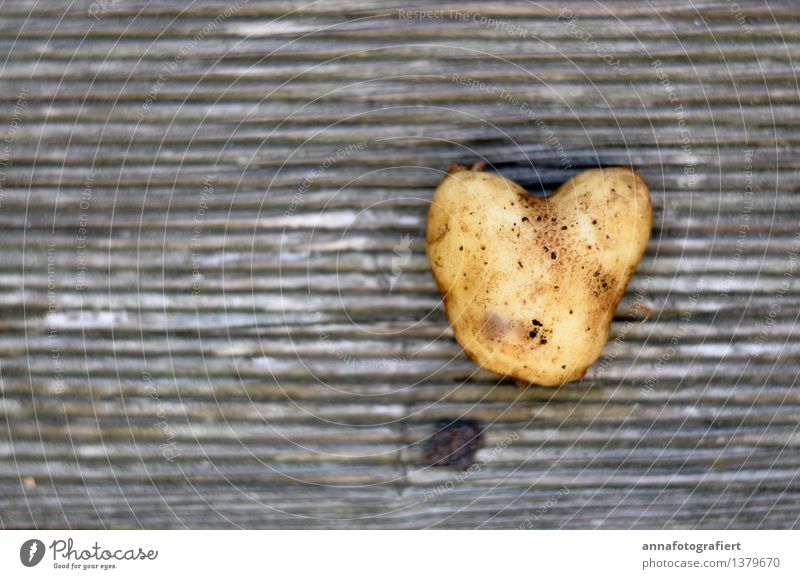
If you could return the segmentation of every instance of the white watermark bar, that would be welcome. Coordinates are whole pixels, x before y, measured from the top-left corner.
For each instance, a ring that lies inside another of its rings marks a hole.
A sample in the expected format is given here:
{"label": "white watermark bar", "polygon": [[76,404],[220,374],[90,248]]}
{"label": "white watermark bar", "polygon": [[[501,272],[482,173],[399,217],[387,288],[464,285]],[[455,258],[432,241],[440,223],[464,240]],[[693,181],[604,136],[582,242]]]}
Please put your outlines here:
{"label": "white watermark bar", "polygon": [[74,577],[87,575],[119,578],[164,577],[169,573],[198,572],[204,577],[218,574],[250,576],[289,577],[408,578],[438,574],[473,576],[568,577],[586,576],[641,577],[800,577],[799,531],[542,531],[76,531],[15,531],[0,532],[0,571],[3,577]]}

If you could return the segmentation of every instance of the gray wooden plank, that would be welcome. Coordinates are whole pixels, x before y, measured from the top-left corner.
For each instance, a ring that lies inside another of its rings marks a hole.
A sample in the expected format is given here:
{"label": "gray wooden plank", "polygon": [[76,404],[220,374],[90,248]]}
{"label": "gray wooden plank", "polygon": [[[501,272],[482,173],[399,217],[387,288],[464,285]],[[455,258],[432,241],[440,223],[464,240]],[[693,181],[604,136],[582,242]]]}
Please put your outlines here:
{"label": "gray wooden plank", "polygon": [[[0,282],[0,528],[791,528],[798,527],[799,295],[798,88],[795,63],[800,56],[799,6],[790,0],[731,3],[715,0],[443,3],[435,9],[488,16],[519,28],[519,35],[460,18],[402,18],[407,3],[346,0],[316,2],[198,0],[188,5],[167,0],[68,4],[20,0],[2,8],[0,39]],[[549,192],[583,166],[636,165],[654,190],[655,226],[647,252],[617,313],[605,353],[579,384],[524,390],[474,367],[453,340],[424,256],[425,203],[448,164],[481,159],[536,192]],[[426,468],[420,451],[439,419],[476,419],[487,428],[475,472]],[[535,120],[497,94],[501,88],[529,105],[547,124],[572,165],[568,170]],[[366,144],[330,166],[298,197],[303,181],[328,157],[354,142]],[[391,285],[397,244],[407,234],[411,254],[396,285]],[[557,19],[562,8],[580,15],[573,28]],[[627,72],[606,64],[603,53],[620,60]],[[594,45],[578,36],[590,30]]]}

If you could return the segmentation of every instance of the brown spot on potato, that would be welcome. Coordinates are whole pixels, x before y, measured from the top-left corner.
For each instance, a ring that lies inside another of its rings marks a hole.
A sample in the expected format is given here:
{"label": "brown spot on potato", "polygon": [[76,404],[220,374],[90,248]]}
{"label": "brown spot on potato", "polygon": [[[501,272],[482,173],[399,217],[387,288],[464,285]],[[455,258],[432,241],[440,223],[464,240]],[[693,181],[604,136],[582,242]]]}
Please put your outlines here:
{"label": "brown spot on potato", "polygon": [[481,330],[482,334],[492,341],[502,341],[505,337],[507,333],[511,328],[511,324],[506,318],[499,314],[493,312],[486,315],[481,326]]}
{"label": "brown spot on potato", "polygon": [[445,225],[441,225],[436,228],[434,232],[434,235],[430,238],[429,242],[437,242],[448,232],[448,228],[446,224]]}

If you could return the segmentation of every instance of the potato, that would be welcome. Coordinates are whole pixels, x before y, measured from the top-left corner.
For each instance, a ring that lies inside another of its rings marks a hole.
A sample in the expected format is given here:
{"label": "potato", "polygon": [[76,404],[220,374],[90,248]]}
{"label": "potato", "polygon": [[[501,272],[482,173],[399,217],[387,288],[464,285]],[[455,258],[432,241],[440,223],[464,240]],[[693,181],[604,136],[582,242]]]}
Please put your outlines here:
{"label": "potato", "polygon": [[582,378],[589,366],[599,357],[607,340],[613,315],[646,247],[652,224],[652,206],[648,187],[637,172],[628,168],[591,169],[576,175],[547,198],[536,198],[513,182],[495,174],[454,165],[439,185],[429,207],[427,231],[427,254],[457,341],[477,365],[525,384],[553,386]]}

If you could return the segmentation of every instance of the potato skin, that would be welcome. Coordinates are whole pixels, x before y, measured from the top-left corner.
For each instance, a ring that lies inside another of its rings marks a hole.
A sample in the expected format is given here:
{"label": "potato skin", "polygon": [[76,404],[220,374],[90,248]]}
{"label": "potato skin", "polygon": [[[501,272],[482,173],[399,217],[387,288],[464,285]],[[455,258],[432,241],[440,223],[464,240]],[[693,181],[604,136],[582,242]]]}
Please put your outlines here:
{"label": "potato skin", "polygon": [[602,351],[607,340],[613,316],[646,246],[652,228],[652,204],[648,187],[637,172],[628,168],[589,169],[570,179],[546,199],[532,196],[518,185],[499,175],[455,166],[438,186],[428,210],[427,251],[433,273],[444,300],[446,312],[458,343],[477,364],[493,372],[516,379],[519,383],[553,386],[580,379]]}

